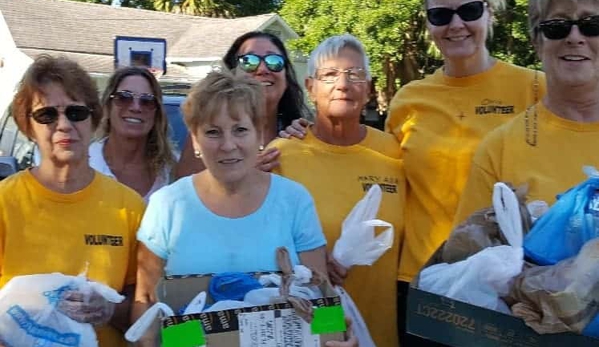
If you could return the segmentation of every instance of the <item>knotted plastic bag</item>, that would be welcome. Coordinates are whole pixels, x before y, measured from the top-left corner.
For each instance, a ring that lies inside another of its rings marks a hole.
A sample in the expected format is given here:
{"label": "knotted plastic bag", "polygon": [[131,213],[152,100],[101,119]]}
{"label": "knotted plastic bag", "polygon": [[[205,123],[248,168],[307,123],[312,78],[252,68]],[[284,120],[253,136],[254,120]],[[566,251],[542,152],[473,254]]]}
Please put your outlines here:
{"label": "knotted plastic bag", "polygon": [[[341,237],[335,243],[332,254],[335,259],[344,267],[349,268],[354,265],[371,265],[382,256],[382,254],[393,246],[394,236],[393,224],[374,218],[376,218],[382,198],[382,193],[381,188],[377,185],[372,185],[364,198],[360,200],[345,219],[342,225]],[[375,227],[382,227],[387,228],[378,235],[375,235]]]}
{"label": "knotted plastic bag", "polygon": [[500,299],[509,293],[514,277],[521,273],[523,265],[523,230],[518,199],[510,187],[501,182],[494,185],[493,202],[495,217],[505,238],[509,244],[486,248],[463,261],[456,262],[452,264],[442,263],[428,267],[421,272],[419,280],[419,287],[423,290],[482,307],[506,313],[510,312],[508,306]]}
{"label": "knotted plastic bag", "polygon": [[582,169],[588,177],[586,181],[572,188],[559,196],[557,201],[535,224],[524,240],[525,254],[539,265],[553,265],[560,261],[577,255],[582,247],[586,242],[599,236],[599,172],[593,167],[586,166]]}
{"label": "knotted plastic bag", "polygon": [[[355,265],[372,265],[388,250],[393,246],[394,238],[394,229],[391,223],[376,219],[382,198],[382,191],[378,185],[373,185],[362,200],[358,202],[343,222],[341,236],[336,242],[333,249],[332,255],[337,262],[348,269]],[[352,321],[352,329],[361,347],[370,347],[375,346],[365,322],[357,307],[347,292],[342,288],[337,286],[336,289],[340,297],[344,312]],[[375,235],[375,227],[382,227],[387,228],[378,235]]]}
{"label": "knotted plastic bag", "polygon": [[69,276],[57,273],[13,277],[0,291],[0,341],[7,346],[28,346],[61,347],[68,346],[89,347],[98,346],[96,335],[92,325],[75,321],[65,315],[57,309],[63,294],[68,291],[96,292],[112,303],[121,303],[125,298],[108,286],[95,282],[87,281],[84,276]]}
{"label": "knotted plastic bag", "polygon": [[[489,207],[475,212],[453,230],[449,238],[444,245],[442,253],[442,261],[450,264],[459,261],[464,260],[486,248],[508,244],[498,224],[494,207]],[[523,185],[514,190],[518,200],[522,226],[524,236],[530,230],[532,222],[530,213],[525,203],[525,199],[528,189],[528,185]]]}

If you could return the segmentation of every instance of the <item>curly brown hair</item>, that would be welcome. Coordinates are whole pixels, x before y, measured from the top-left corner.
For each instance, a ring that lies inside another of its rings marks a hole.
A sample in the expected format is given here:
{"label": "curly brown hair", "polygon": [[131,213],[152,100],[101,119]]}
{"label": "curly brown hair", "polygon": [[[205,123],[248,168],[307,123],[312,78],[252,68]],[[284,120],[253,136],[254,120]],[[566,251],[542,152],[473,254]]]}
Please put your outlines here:
{"label": "curly brown hair", "polygon": [[112,109],[112,102],[111,95],[116,92],[120,84],[126,77],[133,76],[140,76],[147,80],[157,103],[154,125],[147,137],[145,158],[149,161],[153,175],[159,175],[166,168],[171,168],[176,162],[172,144],[169,138],[169,123],[163,106],[162,93],[160,85],[152,73],[148,69],[137,67],[125,67],[117,70],[112,74],[104,91],[102,98],[102,103],[105,112],[102,121],[102,125],[99,130],[97,136],[103,138],[109,135],[110,131],[110,113]]}
{"label": "curly brown hair", "polygon": [[220,72],[211,72],[202,80],[192,87],[182,107],[185,122],[190,132],[195,134],[198,127],[211,121],[219,114],[223,106],[227,106],[230,116],[237,121],[242,113],[247,113],[260,136],[265,121],[264,116],[264,96],[260,83],[254,79],[248,76],[237,76],[226,70]]}
{"label": "curly brown hair", "polygon": [[11,107],[11,112],[19,130],[30,139],[32,139],[31,127],[29,116],[31,114],[34,101],[43,93],[42,88],[51,83],[56,83],[61,85],[67,95],[75,101],[82,102],[92,110],[91,118],[93,131],[97,128],[102,117],[102,107],[99,100],[97,86],[88,73],[77,63],[63,56],[55,57],[46,54],[42,54],[36,58],[25,73],[20,83]]}

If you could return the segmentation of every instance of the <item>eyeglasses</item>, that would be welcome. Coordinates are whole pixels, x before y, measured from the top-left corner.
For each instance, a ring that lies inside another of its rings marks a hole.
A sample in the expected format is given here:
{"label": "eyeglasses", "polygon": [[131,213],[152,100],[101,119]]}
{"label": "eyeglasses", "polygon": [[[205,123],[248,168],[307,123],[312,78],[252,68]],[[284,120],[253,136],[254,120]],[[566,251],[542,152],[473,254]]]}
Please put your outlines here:
{"label": "eyeglasses", "polygon": [[[60,112],[58,107],[52,106],[46,106],[48,107],[43,107],[34,111],[29,116],[34,119],[37,123],[42,124],[50,124],[56,122],[59,117]],[[64,114],[70,122],[78,122],[83,121],[89,117],[92,113],[92,110],[86,106],[82,105],[69,105],[64,108]]]}
{"label": "eyeglasses", "polygon": [[349,82],[354,83],[363,83],[367,81],[367,74],[365,70],[361,68],[342,69],[332,68],[318,68],[315,78],[320,81],[331,84],[337,82],[341,75],[347,74],[347,78]]}
{"label": "eyeglasses", "polygon": [[481,1],[471,1],[460,6],[455,10],[450,8],[442,7],[431,8],[427,10],[427,18],[430,23],[435,26],[443,26],[448,25],[452,20],[455,13],[460,17],[462,21],[468,22],[477,20],[482,17],[484,10],[485,2]]}
{"label": "eyeglasses", "polygon": [[539,24],[538,28],[548,40],[558,40],[566,38],[570,33],[573,25],[577,25],[580,31],[584,36],[591,37],[599,36],[599,15],[595,15],[576,20],[555,19],[544,21]]}
{"label": "eyeglasses", "polygon": [[255,72],[259,67],[261,61],[264,61],[266,68],[272,72],[279,72],[283,70],[285,66],[285,59],[282,55],[276,54],[269,54],[264,56],[260,56],[255,54],[246,54],[238,57],[238,66],[244,71],[250,73]]}
{"label": "eyeglasses", "polygon": [[119,107],[129,107],[133,103],[135,99],[138,99],[139,103],[141,109],[145,111],[154,111],[157,107],[157,101],[155,96],[151,94],[144,93],[140,94],[136,94],[132,92],[126,91],[118,91],[109,96],[115,103]]}

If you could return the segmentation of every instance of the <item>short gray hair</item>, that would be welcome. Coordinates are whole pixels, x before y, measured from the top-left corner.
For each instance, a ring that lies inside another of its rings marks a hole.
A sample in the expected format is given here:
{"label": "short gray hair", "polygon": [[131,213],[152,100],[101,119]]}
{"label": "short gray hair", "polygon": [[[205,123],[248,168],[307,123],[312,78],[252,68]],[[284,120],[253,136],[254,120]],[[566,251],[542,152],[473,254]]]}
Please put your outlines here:
{"label": "short gray hair", "polygon": [[311,52],[308,64],[308,76],[314,77],[317,69],[324,61],[333,59],[339,56],[341,50],[346,48],[354,50],[362,56],[363,63],[363,67],[367,75],[367,79],[371,81],[371,74],[369,61],[362,43],[354,36],[350,34],[343,34],[329,37],[323,41]]}

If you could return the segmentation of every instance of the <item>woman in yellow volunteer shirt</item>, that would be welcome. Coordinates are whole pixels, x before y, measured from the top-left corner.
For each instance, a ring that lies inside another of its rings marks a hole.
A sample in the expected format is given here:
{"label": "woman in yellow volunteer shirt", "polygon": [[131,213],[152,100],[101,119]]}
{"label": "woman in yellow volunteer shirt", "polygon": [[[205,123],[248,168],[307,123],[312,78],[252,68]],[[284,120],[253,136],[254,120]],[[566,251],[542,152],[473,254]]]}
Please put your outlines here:
{"label": "woman in yellow volunteer shirt", "polygon": [[[406,204],[406,230],[398,271],[400,315],[405,312],[409,283],[433,253],[449,236],[457,206],[469,172],[473,154],[482,137],[496,127],[508,121],[531,105],[544,94],[544,78],[542,74],[497,60],[490,55],[485,43],[491,34],[493,15],[505,6],[505,0],[474,1],[470,0],[425,0],[428,31],[444,57],[444,66],[422,80],[412,82],[402,87],[392,100],[386,130],[396,135],[401,144],[408,189]],[[423,341],[407,335],[406,345],[425,345]]]}
{"label": "woman in yellow volunteer shirt", "polygon": [[[133,293],[136,271],[136,234],[144,209],[143,201],[137,193],[110,178],[93,170],[88,164],[88,149],[92,135],[100,120],[102,112],[95,83],[79,65],[65,58],[53,58],[44,54],[34,61],[27,71],[14,98],[12,112],[19,129],[38,145],[41,156],[40,165],[13,175],[0,182],[0,287],[16,276],[57,272],[69,275],[78,275],[86,270],[88,279],[106,284],[128,296]],[[115,306],[95,293],[85,294],[71,290],[63,296],[58,306],[65,314],[77,321],[96,324],[100,346],[126,346],[122,332],[128,324],[129,300]]]}
{"label": "woman in yellow volunteer shirt", "polygon": [[490,205],[492,185],[498,181],[507,181],[517,185],[528,184],[527,201],[542,200],[551,204],[555,202],[556,195],[587,179],[582,170],[583,165],[599,166],[599,157],[596,151],[599,145],[599,2],[593,1],[580,2],[531,0],[529,4],[529,22],[531,38],[540,57],[547,77],[547,95],[537,104],[524,112],[511,122],[491,132],[480,145],[475,155],[470,176],[455,221],[463,220],[477,208]]}
{"label": "woman in yellow volunteer shirt", "polygon": [[372,267],[358,266],[351,269],[343,269],[330,258],[329,265],[332,280],[343,285],[358,307],[377,347],[398,347],[396,316],[396,271],[403,228],[404,180],[399,154],[399,145],[394,136],[360,124],[360,114],[369,97],[371,78],[368,61],[361,43],[351,34],[327,38],[311,54],[308,67],[307,90],[316,107],[316,120],[314,125],[308,128],[304,139],[276,140],[270,145],[280,149],[280,166],[273,171],[303,184],[313,196],[327,242],[327,246],[330,251],[340,236],[343,221],[354,206],[373,184],[379,184],[383,191],[383,198],[377,218],[391,222],[395,228],[395,238],[393,246]]}

